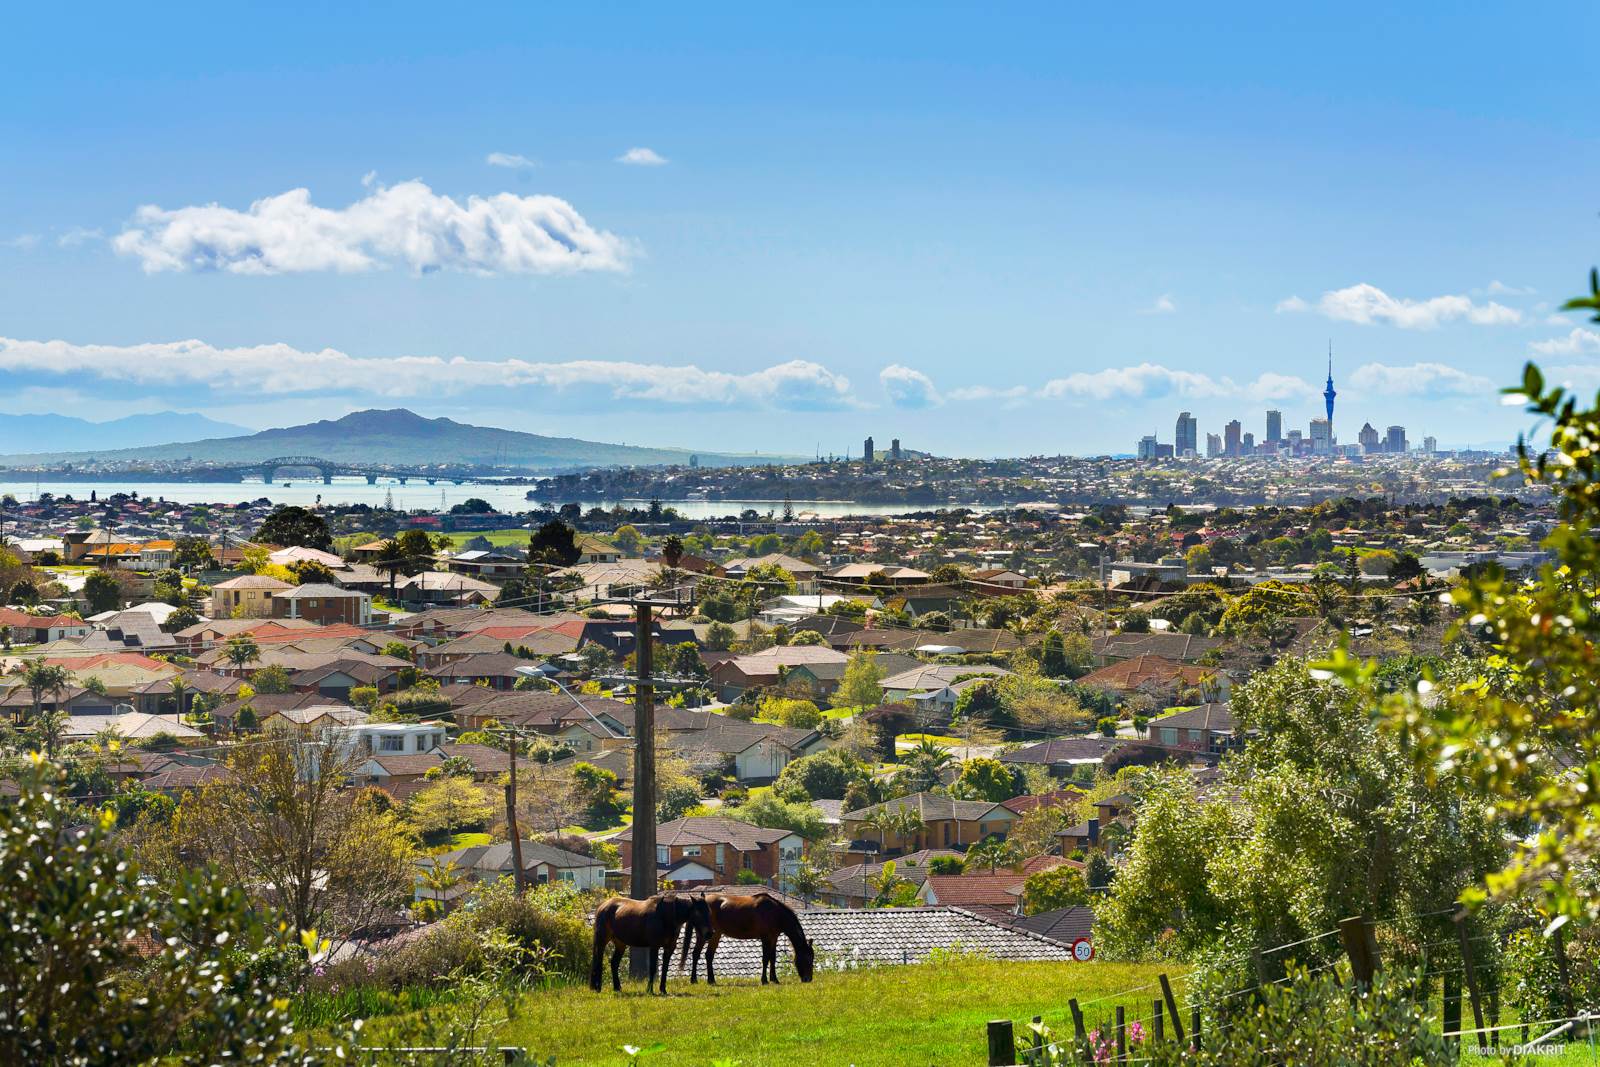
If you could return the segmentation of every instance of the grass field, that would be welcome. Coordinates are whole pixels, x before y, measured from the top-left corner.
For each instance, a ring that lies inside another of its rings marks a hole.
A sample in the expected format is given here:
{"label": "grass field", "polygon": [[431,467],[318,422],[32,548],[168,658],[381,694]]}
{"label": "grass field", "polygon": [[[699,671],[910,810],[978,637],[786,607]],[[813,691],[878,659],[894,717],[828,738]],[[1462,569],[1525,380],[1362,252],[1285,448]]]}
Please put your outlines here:
{"label": "grass field", "polygon": [[[751,980],[722,980],[714,988],[670,977],[667,997],[646,995],[642,985],[625,983],[621,994],[571,987],[529,995],[498,1037],[499,1043],[525,1046],[539,1063],[553,1055],[557,1064],[626,1064],[625,1043],[644,1048],[658,1042],[666,1047],[641,1061],[651,1067],[678,1065],[745,1067],[877,1065],[960,1065],[985,1063],[985,1024],[989,1019],[1010,1018],[1020,1026],[1037,1013],[1052,1027],[1072,1029],[1066,1001],[1075,996],[1081,1003],[1154,981],[1160,967],[1120,964],[1023,964],[965,959],[957,962],[885,967],[849,973],[820,973],[812,984],[789,980],[774,988]],[[1148,993],[1140,992],[1123,1001],[1131,1017],[1149,1013]],[[1112,1014],[1116,1001],[1108,1000],[1085,1009],[1090,1024]]]}
{"label": "grass field", "polygon": [[484,537],[494,546],[518,545],[525,546],[530,538],[530,531],[524,528],[514,528],[486,531],[461,531],[444,534],[457,546],[478,537]]}

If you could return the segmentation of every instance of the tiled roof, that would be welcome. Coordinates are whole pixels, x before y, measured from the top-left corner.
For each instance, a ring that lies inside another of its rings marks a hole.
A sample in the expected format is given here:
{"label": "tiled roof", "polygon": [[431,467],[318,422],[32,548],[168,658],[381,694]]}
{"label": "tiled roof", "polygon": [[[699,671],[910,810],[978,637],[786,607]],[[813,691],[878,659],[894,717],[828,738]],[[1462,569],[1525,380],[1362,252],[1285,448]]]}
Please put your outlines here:
{"label": "tiled roof", "polygon": [[882,809],[893,811],[909,808],[917,812],[925,824],[940,820],[979,821],[1001,806],[993,802],[957,800],[941,794],[920,792],[845,813],[842,817],[849,821],[863,821]]}
{"label": "tiled roof", "polygon": [[[657,829],[657,844],[661,846],[707,844],[726,844],[741,852],[757,851],[792,834],[790,830],[758,827],[752,824],[729,818],[690,816],[662,824]],[[616,835],[614,842],[631,841],[631,828]]]}
{"label": "tiled roof", "polygon": [[1047,765],[1065,763],[1092,762],[1102,760],[1117,743],[1117,739],[1086,735],[1051,739],[1003,754],[999,757],[1002,762]]}
{"label": "tiled roof", "polygon": [[1151,721],[1150,728],[1179,728],[1196,729],[1231,734],[1237,727],[1228,702],[1214,702],[1204,704]]}
{"label": "tiled roof", "polygon": [[[1033,961],[1071,961],[1071,945],[1040,934],[1002,924],[961,908],[939,907],[865,909],[812,909],[797,914],[816,950],[818,970],[843,969],[859,966],[924,962],[934,949],[971,951],[998,960]],[[760,972],[760,942],[724,938],[715,956],[718,975],[755,977]],[[793,952],[786,939],[778,940],[778,954],[785,967]]]}
{"label": "tiled roof", "polygon": [[1007,906],[1015,903],[1015,898],[1008,891],[1023,884],[1027,876],[1024,872],[1001,868],[992,873],[986,871],[956,875],[930,875],[926,881],[935,901],[942,905],[958,905],[981,904],[996,906]]}

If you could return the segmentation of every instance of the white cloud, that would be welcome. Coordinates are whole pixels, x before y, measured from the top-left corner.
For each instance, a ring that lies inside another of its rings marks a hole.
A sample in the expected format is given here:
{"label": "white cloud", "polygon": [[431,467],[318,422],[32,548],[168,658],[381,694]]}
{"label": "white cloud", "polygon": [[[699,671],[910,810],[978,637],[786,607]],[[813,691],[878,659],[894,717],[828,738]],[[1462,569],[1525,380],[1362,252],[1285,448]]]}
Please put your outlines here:
{"label": "white cloud", "polygon": [[1001,400],[1015,403],[1027,399],[1032,391],[1026,386],[1001,387],[985,385],[958,387],[949,391],[948,395],[952,400],[965,401]]}
{"label": "white cloud", "polygon": [[26,251],[32,249],[37,246],[40,240],[39,235],[35,234],[22,234],[1,242],[4,246]]}
{"label": "white cloud", "polygon": [[803,410],[857,407],[848,379],[814,362],[795,360],[739,375],[696,367],[590,360],[543,364],[519,359],[492,361],[424,356],[357,358],[337,350],[303,351],[281,343],[220,349],[199,340],[122,345],[81,345],[58,340],[41,342],[0,338],[0,371],[52,375],[83,382],[124,383],[167,388],[196,387],[223,394],[289,395],[346,392],[391,397],[437,397],[503,389],[591,390],[614,399],[686,406],[745,407]]}
{"label": "white cloud", "polygon": [[1474,375],[1440,363],[1421,362],[1403,366],[1369,363],[1358,367],[1350,377],[1350,383],[1363,392],[1387,397],[1474,396],[1489,398],[1496,394],[1496,384],[1485,377]]}
{"label": "white cloud", "polygon": [[539,166],[535,160],[520,154],[497,152],[488,153],[485,162],[491,166],[513,169],[531,169]]}
{"label": "white cloud", "polygon": [[1177,306],[1170,294],[1163,294],[1154,300],[1152,304],[1140,310],[1140,314],[1153,315],[1171,314],[1177,312]]}
{"label": "white cloud", "polygon": [[[1585,328],[1574,328],[1564,337],[1530,343],[1529,347],[1533,352],[1543,355],[1574,355],[1586,353],[1600,354],[1600,332]],[[1563,326],[1571,320],[1559,320]]]}
{"label": "white cloud", "polygon": [[1047,382],[1040,391],[1041,396],[1047,398],[1073,397],[1100,400],[1124,400],[1145,399],[1174,395],[1190,398],[1201,398],[1222,396],[1232,392],[1232,385],[1225,380],[1220,382],[1202,373],[1170,369],[1164,366],[1145,362],[1136,366],[1109,368],[1095,372],[1079,372]]}
{"label": "white cloud", "polygon": [[74,227],[61,234],[57,239],[57,244],[64,248],[73,248],[92,241],[102,240],[104,236],[103,231],[97,228]]}
{"label": "white cloud", "polygon": [[627,165],[644,166],[660,166],[665,165],[670,161],[648,147],[633,147],[628,150],[618,157],[616,161]]}
{"label": "white cloud", "polygon": [[1532,287],[1517,287],[1506,284],[1498,280],[1492,280],[1486,288],[1487,293],[1491,295],[1522,296],[1528,296],[1536,294],[1537,290]]}
{"label": "white cloud", "polygon": [[1277,401],[1300,397],[1310,397],[1319,392],[1318,388],[1305,380],[1296,376],[1285,375],[1267,371],[1244,388],[1244,393],[1251,398],[1264,401]]}
{"label": "white cloud", "polygon": [[[1343,289],[1324,292],[1314,309],[1327,318],[1369,325],[1382,322],[1405,329],[1432,329],[1445,322],[1463,320],[1476,325],[1495,325],[1514,324],[1522,321],[1522,312],[1495,302],[1476,303],[1467,295],[1444,295],[1422,300],[1394,297],[1370,284],[1360,283]],[[1280,302],[1276,310],[1294,312],[1311,310],[1311,305],[1298,297],[1292,296]]]}
{"label": "white cloud", "polygon": [[879,380],[892,405],[899,408],[914,409],[928,408],[942,403],[942,399],[931,379],[925,374],[910,367],[894,364],[880,370]]}
{"label": "white cloud", "polygon": [[487,197],[470,196],[465,203],[435,193],[425,184],[414,180],[383,188],[341,210],[315,206],[304,188],[257,200],[244,212],[214,204],[166,210],[149,204],[138,209],[133,221],[112,242],[118,253],[138,258],[146,272],[220,270],[243,275],[316,271],[364,271],[398,265],[420,272],[450,270],[482,274],[625,270],[631,249],[624,239],[592,227],[568,202],[552,196],[503,193]]}

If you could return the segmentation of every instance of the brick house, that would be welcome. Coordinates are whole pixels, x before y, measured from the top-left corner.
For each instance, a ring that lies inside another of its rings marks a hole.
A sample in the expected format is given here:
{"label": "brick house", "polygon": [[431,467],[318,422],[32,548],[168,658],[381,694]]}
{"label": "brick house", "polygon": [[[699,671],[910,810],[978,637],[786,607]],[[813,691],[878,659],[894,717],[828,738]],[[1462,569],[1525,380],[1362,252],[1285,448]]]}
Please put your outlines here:
{"label": "brick house", "polygon": [[272,601],[274,596],[295,588],[289,583],[266,575],[242,575],[213,585],[211,614],[220,618],[267,618],[273,615]]}
{"label": "brick house", "polygon": [[323,624],[342,623],[356,625],[370,625],[372,621],[372,597],[360,591],[342,589],[329,584],[313,583],[274,593],[272,597],[272,614],[274,618],[304,619]]}
{"label": "brick house", "polygon": [[[771,885],[800,863],[804,840],[792,831],[779,828],[764,828],[728,818],[690,816],[662,824],[657,829],[657,867],[666,876],[671,878],[671,869],[686,862],[712,872],[716,877],[705,884],[732,882],[740,870],[751,870]],[[631,829],[622,832],[613,839],[620,847],[624,869],[631,868]],[[703,879],[683,880],[684,885],[701,884]]]}
{"label": "brick house", "polygon": [[[943,795],[924,792],[898,798],[843,814],[841,820],[850,843],[846,851],[849,863],[924,849],[949,848],[961,849],[992,836],[1004,838],[1019,815],[999,803],[958,800]],[[893,830],[882,830],[869,824],[879,812],[897,813],[907,809],[917,813],[922,821],[922,828],[909,836]]]}

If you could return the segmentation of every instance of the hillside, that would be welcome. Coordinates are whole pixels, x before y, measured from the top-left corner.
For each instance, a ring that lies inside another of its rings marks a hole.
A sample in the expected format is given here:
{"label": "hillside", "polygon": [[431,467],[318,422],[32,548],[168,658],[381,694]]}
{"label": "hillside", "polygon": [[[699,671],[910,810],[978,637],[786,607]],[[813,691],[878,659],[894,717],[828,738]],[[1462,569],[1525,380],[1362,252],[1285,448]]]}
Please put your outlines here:
{"label": "hillside", "polygon": [[[687,463],[693,454],[705,465],[732,465],[769,462],[778,457],[699,452],[683,449],[610,444],[459,423],[447,418],[429,419],[405,409],[354,411],[342,418],[236,436],[103,450],[37,451],[0,456],[0,465],[27,467],[89,462],[121,464],[187,462],[195,465],[254,462],[282,456],[303,455],[341,461],[406,466],[447,465],[482,465],[530,472],[622,465],[663,465]],[[169,430],[177,435],[196,428],[193,416],[173,416]]]}
{"label": "hillside", "polygon": [[249,428],[218,421],[196,414],[169,412],[134,415],[103,422],[95,422],[76,417],[56,414],[0,414],[0,454],[92,450],[160,445],[173,440],[175,435],[220,437],[250,434]]}

